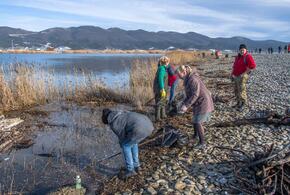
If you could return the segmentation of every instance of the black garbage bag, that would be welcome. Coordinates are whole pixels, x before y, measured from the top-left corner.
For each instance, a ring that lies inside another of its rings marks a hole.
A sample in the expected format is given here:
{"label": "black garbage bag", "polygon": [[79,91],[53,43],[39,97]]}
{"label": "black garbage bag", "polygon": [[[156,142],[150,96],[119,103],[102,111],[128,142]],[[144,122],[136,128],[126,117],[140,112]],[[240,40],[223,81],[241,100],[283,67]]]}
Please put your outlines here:
{"label": "black garbage bag", "polygon": [[159,131],[162,131],[162,136],[159,137],[156,141],[155,145],[165,147],[182,146],[187,144],[188,142],[188,137],[184,134],[178,129],[170,125],[166,125]]}

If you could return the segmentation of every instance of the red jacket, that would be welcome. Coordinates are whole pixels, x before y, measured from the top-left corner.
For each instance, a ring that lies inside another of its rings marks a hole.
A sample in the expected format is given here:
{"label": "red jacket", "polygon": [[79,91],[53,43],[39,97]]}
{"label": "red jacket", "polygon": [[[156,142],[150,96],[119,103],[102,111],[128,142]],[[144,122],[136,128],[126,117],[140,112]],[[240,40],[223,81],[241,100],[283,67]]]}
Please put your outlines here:
{"label": "red jacket", "polygon": [[239,54],[235,59],[235,61],[233,65],[233,68],[232,75],[237,76],[238,76],[246,72],[247,68],[251,69],[255,69],[256,67],[255,61],[254,60],[250,53],[245,53],[243,56]]}
{"label": "red jacket", "polygon": [[177,75],[175,73],[175,67],[173,65],[169,65],[167,69],[168,75],[168,86],[169,86],[171,87],[177,79]]}

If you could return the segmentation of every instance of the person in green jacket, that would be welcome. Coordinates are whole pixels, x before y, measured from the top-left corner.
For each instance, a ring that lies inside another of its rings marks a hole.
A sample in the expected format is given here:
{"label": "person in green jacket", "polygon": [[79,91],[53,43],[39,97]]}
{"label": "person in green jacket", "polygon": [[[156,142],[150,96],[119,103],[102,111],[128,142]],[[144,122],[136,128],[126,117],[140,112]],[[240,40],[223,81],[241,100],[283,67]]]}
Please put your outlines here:
{"label": "person in green jacket", "polygon": [[155,117],[156,121],[158,121],[167,117],[166,114],[166,101],[167,77],[167,67],[169,64],[169,58],[165,56],[162,56],[159,60],[158,64],[158,68],[155,76],[153,88],[155,97],[155,105],[156,103],[155,110]]}

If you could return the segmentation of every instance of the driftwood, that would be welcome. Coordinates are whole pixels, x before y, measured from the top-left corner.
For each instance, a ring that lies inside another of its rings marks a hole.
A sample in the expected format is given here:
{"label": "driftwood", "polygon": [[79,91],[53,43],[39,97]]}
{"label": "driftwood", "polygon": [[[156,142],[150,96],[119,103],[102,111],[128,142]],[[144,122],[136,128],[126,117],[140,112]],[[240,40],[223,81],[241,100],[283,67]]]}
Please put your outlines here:
{"label": "driftwood", "polygon": [[290,125],[290,118],[287,114],[286,116],[281,116],[274,112],[271,112],[264,116],[259,117],[247,118],[239,119],[234,121],[230,121],[213,124],[212,126],[217,127],[229,127],[246,125],[253,124],[265,124],[278,126],[283,125]]}
{"label": "driftwood", "polygon": [[[217,146],[216,148],[223,150],[229,150],[241,153],[245,158],[241,158],[245,160],[236,161],[240,164],[236,164],[233,162],[235,165],[234,173],[237,180],[238,184],[233,185],[229,185],[233,190],[242,192],[248,194],[279,194],[283,195],[290,194],[290,142],[282,149],[275,152],[273,144],[270,148],[265,146],[264,152],[256,152],[253,157],[240,150],[231,148]],[[249,177],[249,173],[253,174]]]}
{"label": "driftwood", "polygon": [[23,135],[18,131],[14,128],[18,125],[24,121],[18,118],[6,119],[2,114],[0,117],[0,153],[9,150],[12,146],[13,148],[14,144],[23,139]]}

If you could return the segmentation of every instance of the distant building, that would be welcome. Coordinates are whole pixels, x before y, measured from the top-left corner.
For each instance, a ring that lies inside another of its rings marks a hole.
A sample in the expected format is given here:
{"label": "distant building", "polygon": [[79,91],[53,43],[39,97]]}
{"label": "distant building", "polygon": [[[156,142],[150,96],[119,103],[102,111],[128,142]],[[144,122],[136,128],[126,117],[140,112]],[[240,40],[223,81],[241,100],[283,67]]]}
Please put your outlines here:
{"label": "distant building", "polygon": [[189,48],[186,50],[191,51],[198,51],[198,49],[194,48]]}
{"label": "distant building", "polygon": [[61,47],[57,47],[55,50],[60,53],[65,52],[63,51],[71,50],[71,48],[66,46],[59,46]]}
{"label": "distant building", "polygon": [[166,49],[167,50],[176,50],[176,48],[172,46],[171,46]]}

